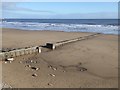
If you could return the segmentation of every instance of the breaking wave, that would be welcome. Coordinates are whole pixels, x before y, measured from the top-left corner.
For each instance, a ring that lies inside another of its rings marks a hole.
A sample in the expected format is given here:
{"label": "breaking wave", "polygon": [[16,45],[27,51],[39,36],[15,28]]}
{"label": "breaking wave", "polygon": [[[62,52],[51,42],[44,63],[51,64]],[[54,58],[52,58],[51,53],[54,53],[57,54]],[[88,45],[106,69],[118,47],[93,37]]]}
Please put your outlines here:
{"label": "breaking wave", "polygon": [[119,31],[118,26],[119,25],[98,25],[94,24],[96,25],[92,24],[73,24],[57,23],[47,23],[31,22],[12,22],[2,21],[4,22],[0,22],[0,27],[7,28],[23,29],[28,30],[51,30],[58,31],[73,32],[94,32],[106,34],[119,34],[118,31]]}

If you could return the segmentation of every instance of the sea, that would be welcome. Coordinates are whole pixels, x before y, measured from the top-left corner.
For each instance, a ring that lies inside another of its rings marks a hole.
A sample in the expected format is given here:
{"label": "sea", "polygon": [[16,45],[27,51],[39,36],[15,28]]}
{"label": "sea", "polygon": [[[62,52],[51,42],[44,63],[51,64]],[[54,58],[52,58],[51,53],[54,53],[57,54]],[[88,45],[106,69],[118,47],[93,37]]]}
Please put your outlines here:
{"label": "sea", "polygon": [[0,27],[5,28],[11,28],[23,30],[42,30],[57,31],[74,32],[92,32],[106,34],[119,34],[119,30],[120,31],[118,27],[119,26],[118,23],[118,19],[2,19],[2,22],[0,22]]}

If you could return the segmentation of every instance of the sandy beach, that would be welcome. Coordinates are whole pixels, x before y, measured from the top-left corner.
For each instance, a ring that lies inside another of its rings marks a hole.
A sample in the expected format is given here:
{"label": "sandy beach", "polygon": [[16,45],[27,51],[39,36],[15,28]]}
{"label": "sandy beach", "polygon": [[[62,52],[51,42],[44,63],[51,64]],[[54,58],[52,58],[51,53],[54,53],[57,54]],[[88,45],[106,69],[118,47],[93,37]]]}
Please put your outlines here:
{"label": "sandy beach", "polygon": [[[49,50],[49,51],[38,54],[33,54],[24,56],[16,57],[14,61],[11,63],[9,62],[5,63],[5,61],[0,61],[1,64],[2,62],[2,77],[4,82],[14,88],[117,88],[118,86],[118,36],[116,35],[107,35],[101,34],[97,36],[97,37],[86,40],[80,41],[73,43],[68,44],[58,48],[55,50]],[[55,42],[68,39],[90,35],[91,33],[70,32],[50,31],[39,31],[11,29],[2,29],[2,48],[20,48],[30,46],[43,45],[47,42]],[[35,67],[39,68],[36,70],[30,67]]]}

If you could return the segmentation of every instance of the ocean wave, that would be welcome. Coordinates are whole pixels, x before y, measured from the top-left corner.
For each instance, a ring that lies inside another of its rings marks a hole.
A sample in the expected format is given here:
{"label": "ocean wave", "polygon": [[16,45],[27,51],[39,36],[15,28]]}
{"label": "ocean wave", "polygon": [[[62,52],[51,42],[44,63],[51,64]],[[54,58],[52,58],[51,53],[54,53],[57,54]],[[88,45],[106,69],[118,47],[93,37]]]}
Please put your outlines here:
{"label": "ocean wave", "polygon": [[0,27],[7,28],[14,28],[19,29],[34,30],[55,30],[59,31],[74,32],[72,31],[77,32],[95,32],[107,34],[118,34],[118,26],[116,25],[95,25],[91,24],[93,25],[89,24],[72,24],[56,23],[47,23],[31,22],[10,22],[2,21],[4,22],[0,22]]}

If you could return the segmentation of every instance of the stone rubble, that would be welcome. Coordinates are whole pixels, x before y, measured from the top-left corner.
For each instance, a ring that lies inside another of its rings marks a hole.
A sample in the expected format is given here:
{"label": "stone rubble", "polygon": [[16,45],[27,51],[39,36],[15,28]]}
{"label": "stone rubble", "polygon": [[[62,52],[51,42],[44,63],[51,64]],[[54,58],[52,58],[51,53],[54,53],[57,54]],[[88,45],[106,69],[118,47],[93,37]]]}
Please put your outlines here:
{"label": "stone rubble", "polygon": [[53,86],[53,84],[49,83],[48,84],[49,86]]}
{"label": "stone rubble", "polygon": [[51,69],[56,70],[58,69],[53,67],[53,68]]}
{"label": "stone rubble", "polygon": [[31,75],[34,77],[37,77],[38,75],[36,73]]}
{"label": "stone rubble", "polygon": [[27,67],[31,67],[31,65],[26,65]]}
{"label": "stone rubble", "polygon": [[57,75],[53,74],[48,74],[51,76],[55,77]]}
{"label": "stone rubble", "polygon": [[82,67],[78,70],[82,72],[84,71],[87,71],[87,69]]}
{"label": "stone rubble", "polygon": [[7,64],[6,60],[4,63]]}
{"label": "stone rubble", "polygon": [[19,63],[22,63],[22,61],[19,61]]}
{"label": "stone rubble", "polygon": [[36,67],[31,67],[31,69],[38,70],[40,69]]}
{"label": "stone rubble", "polygon": [[5,60],[9,61],[13,61],[15,59],[13,58],[9,58]]}

